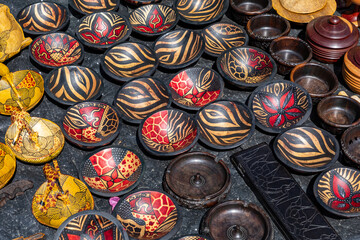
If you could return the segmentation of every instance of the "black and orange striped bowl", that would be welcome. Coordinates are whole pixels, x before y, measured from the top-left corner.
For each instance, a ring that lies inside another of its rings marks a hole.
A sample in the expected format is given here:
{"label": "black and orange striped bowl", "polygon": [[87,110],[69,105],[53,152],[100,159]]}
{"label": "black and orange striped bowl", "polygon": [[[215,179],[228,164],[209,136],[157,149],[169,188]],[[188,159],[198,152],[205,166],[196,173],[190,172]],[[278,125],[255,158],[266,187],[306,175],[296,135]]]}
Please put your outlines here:
{"label": "black and orange striped bowl", "polygon": [[17,19],[22,28],[24,32],[30,35],[40,35],[62,30],[67,27],[70,21],[69,12],[66,7],[60,4],[52,2],[38,2],[27,6],[20,10],[17,16]]}
{"label": "black and orange striped bowl", "polygon": [[284,132],[278,135],[275,140],[273,146],[274,151],[278,159],[288,167],[300,173],[312,173],[324,171],[332,166],[338,159],[340,150],[339,143],[333,135],[322,129],[314,127],[295,127]]}
{"label": "black and orange striped bowl", "polygon": [[107,50],[102,57],[101,62],[101,67],[105,74],[111,78],[121,83],[137,78],[150,76],[154,73],[159,63],[155,53],[152,49],[140,43],[126,42],[117,45]]}
{"label": "black and orange striped bowl", "polygon": [[152,155],[162,157],[166,157],[178,155],[191,149],[196,143],[199,137],[199,131],[195,120],[187,113],[183,111],[174,109],[164,109],[156,112],[143,120],[138,129],[138,138],[142,146]]}
{"label": "black and orange striped bowl", "polygon": [[123,0],[127,3],[133,6],[136,6],[147,5],[160,2],[162,0]]}
{"label": "black and orange striped bowl", "polygon": [[47,76],[45,83],[45,91],[48,97],[60,104],[68,106],[73,105],[79,102],[95,100],[101,97],[103,89],[103,84],[102,80],[98,74],[94,71],[86,67],[72,65],[58,68],[51,71]]}
{"label": "black and orange striped bowl", "polygon": [[200,133],[199,139],[206,145],[212,148],[222,150],[236,148],[249,139],[252,135],[255,129],[255,120],[253,114],[247,106],[237,101],[219,100],[205,106],[198,111],[196,118]]}
{"label": "black and orange striped bowl", "polygon": [[140,78],[128,82],[121,87],[115,96],[114,100],[113,105],[116,106],[121,114],[121,118],[126,121],[131,123],[140,124],[143,119],[149,116],[153,113],[162,109],[169,107],[171,103],[171,98],[169,90],[164,83],[154,78]]}
{"label": "black and orange striped bowl", "polygon": [[69,0],[68,2],[71,8],[75,10],[78,13],[82,15],[86,15],[98,12],[115,11],[117,10],[120,4],[120,0],[90,0],[92,1],[86,0]]}

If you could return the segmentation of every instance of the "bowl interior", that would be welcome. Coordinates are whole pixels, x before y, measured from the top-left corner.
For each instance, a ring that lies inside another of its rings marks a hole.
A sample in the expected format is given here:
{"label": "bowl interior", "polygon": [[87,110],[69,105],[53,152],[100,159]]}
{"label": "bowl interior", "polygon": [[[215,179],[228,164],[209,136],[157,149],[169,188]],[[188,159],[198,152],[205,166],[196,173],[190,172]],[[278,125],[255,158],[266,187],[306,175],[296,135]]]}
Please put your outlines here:
{"label": "bowl interior", "polygon": [[90,14],[96,12],[108,11],[112,11],[116,10],[118,6],[120,1],[118,0],[93,0],[89,1],[81,0],[69,0],[70,5],[83,14]]}
{"label": "bowl interior", "polygon": [[259,12],[264,9],[268,7],[269,3],[269,0],[232,0],[232,6],[236,8],[237,10],[237,11],[245,13],[245,14],[251,12]]}
{"label": "bowl interior", "polygon": [[344,133],[341,140],[342,142],[342,146],[345,153],[351,160],[358,164],[360,164],[360,128],[359,126],[355,126],[350,129]]}
{"label": "bowl interior", "polygon": [[283,60],[284,62],[293,63],[298,63],[303,62],[308,59],[311,54],[311,48],[308,47],[305,42],[302,41],[298,39],[291,38],[287,38],[283,37],[285,38],[274,40],[271,46],[271,52],[279,58]]}
{"label": "bowl interior", "polygon": [[211,1],[204,5],[202,0],[177,0],[176,5],[176,9],[184,21],[192,23],[208,23],[214,21],[223,15],[226,10],[228,6],[228,0],[223,0]]}
{"label": "bowl interior", "polygon": [[287,23],[285,19],[276,15],[260,15],[251,19],[249,26],[250,30],[252,31],[255,36],[258,36],[262,38],[268,38],[273,39],[281,35],[288,30],[290,26]]}
{"label": "bowl interior", "polygon": [[348,98],[328,97],[330,98],[323,99],[323,101],[318,112],[319,115],[324,121],[339,125],[351,125],[356,122],[360,119],[360,104]]}

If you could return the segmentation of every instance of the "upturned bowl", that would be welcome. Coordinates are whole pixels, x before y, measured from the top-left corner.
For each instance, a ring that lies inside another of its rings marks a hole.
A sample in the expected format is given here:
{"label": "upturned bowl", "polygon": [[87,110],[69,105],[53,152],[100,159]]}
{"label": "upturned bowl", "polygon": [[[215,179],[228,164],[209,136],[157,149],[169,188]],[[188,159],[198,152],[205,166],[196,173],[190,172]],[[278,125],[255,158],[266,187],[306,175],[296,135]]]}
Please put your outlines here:
{"label": "upturned bowl", "polygon": [[86,15],[97,12],[111,11],[115,11],[119,8],[120,0],[90,0],[92,1],[84,0],[69,0],[69,5],[78,13],[82,15]]}
{"label": "upturned bowl", "polygon": [[162,0],[123,0],[127,3],[133,6],[139,6],[152,4],[160,2]]}
{"label": "upturned bowl", "polygon": [[135,9],[130,15],[129,20],[134,32],[138,33],[142,35],[151,37],[160,35],[168,32],[175,27],[179,19],[179,16],[175,9],[166,5],[158,4],[149,4],[151,5],[146,5]]}
{"label": "upturned bowl", "polygon": [[73,66],[66,66],[55,69],[50,72],[47,76],[45,83],[45,91],[48,96],[55,101],[60,104],[69,106],[84,101],[89,101],[98,99],[101,95],[103,90],[103,85],[102,80],[98,74],[94,71],[86,67],[77,66],[71,65]]}
{"label": "upturned bowl", "polygon": [[69,13],[66,7],[60,4],[52,2],[40,2],[28,5],[18,12],[17,19],[22,28],[25,33],[32,35],[40,35],[62,30],[69,24],[70,20]]}
{"label": "upturned bowl", "polygon": [[352,48],[345,54],[344,59],[342,70],[342,75],[348,87],[354,92],[358,94],[360,93],[360,46],[356,46]]}
{"label": "upturned bowl", "polygon": [[87,47],[101,50],[109,48],[126,40],[130,36],[132,29],[128,19],[126,17],[114,12],[100,12],[99,13],[95,13],[86,16],[81,19],[75,31],[77,38]]}
{"label": "upturned bowl", "polygon": [[353,99],[348,97],[340,96],[330,96],[325,98],[320,101],[317,107],[317,113],[321,121],[321,124],[323,128],[336,135],[340,135],[348,128],[360,124],[360,103]]}
{"label": "upturned bowl", "polygon": [[331,213],[339,216],[348,218],[351,217],[356,217],[360,216],[360,188],[359,184],[360,178],[360,171],[352,168],[346,167],[337,167],[339,168],[334,168],[320,174],[317,178],[314,184],[314,188],[313,188],[315,197],[319,204],[326,210]]}
{"label": "upturned bowl", "polygon": [[0,142],[0,189],[4,187],[11,179],[13,176],[15,172],[16,166],[16,159],[14,154],[10,148],[4,144]]}
{"label": "upturned bowl", "polygon": [[209,103],[210,103],[222,97],[224,86],[223,80],[219,74],[213,70],[209,68],[193,67],[195,68],[188,68],[178,73],[171,79],[169,83],[169,87],[173,101],[176,105],[187,110],[197,110]]}
{"label": "upturned bowl", "polygon": [[92,148],[106,145],[112,142],[119,134],[121,125],[120,122],[119,114],[115,108],[108,104],[100,101],[85,101],[69,107],[62,119],[61,129],[68,141],[81,148]]}
{"label": "upturned bowl", "polygon": [[128,82],[121,87],[115,96],[113,104],[114,106],[118,107],[120,113],[121,113],[120,117],[126,121],[131,123],[140,124],[143,119],[149,116],[153,113],[159,110],[169,107],[171,102],[171,95],[168,89],[164,83],[159,80],[152,78],[140,78]]}
{"label": "upturned bowl", "polygon": [[230,6],[232,10],[232,14],[236,22],[237,22],[242,25],[246,26],[247,22],[253,17],[257,15],[264,14],[266,13],[272,9],[272,0],[230,0]]}
{"label": "upturned bowl", "polygon": [[217,68],[222,76],[226,79],[229,83],[241,88],[253,88],[258,86],[262,83],[270,81],[274,78],[277,72],[277,66],[275,62],[271,56],[263,50],[253,47],[249,47],[238,47],[229,49],[225,51],[218,57],[216,62]]}
{"label": "upturned bowl", "polygon": [[342,135],[341,140],[341,146],[344,153],[347,158],[351,161],[357,165],[360,165],[360,127],[359,125],[348,128]]}

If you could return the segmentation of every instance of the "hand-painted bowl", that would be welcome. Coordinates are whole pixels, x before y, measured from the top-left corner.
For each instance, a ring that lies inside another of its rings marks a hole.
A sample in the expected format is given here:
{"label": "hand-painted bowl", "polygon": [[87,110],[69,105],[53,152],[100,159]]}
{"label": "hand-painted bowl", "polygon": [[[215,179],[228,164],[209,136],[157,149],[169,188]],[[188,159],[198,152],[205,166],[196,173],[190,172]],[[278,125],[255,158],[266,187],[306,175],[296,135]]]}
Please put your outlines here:
{"label": "hand-painted bowl", "polygon": [[76,12],[80,14],[85,15],[97,12],[110,11],[115,11],[119,8],[120,0],[68,0],[69,4]]}
{"label": "hand-painted bowl", "polygon": [[10,180],[14,174],[15,173],[16,165],[16,159],[14,154],[10,148],[4,144],[0,142],[0,189],[4,187]]}
{"label": "hand-painted bowl", "polygon": [[160,2],[162,0],[123,0],[127,3],[133,6],[138,6],[151,4]]}
{"label": "hand-painted bowl", "polygon": [[175,239],[176,240],[211,240],[211,239],[202,235],[195,234],[193,235],[189,235],[180,237]]}
{"label": "hand-painted bowl", "polygon": [[350,160],[357,165],[360,165],[360,125],[359,125],[348,128],[342,135],[341,140],[341,147],[346,157]]}

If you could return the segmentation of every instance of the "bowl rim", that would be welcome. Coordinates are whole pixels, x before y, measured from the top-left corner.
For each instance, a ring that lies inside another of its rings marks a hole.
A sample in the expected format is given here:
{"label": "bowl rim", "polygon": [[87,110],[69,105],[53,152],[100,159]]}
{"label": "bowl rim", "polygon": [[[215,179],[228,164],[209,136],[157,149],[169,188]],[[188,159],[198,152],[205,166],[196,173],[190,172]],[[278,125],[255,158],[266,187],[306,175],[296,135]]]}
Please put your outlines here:
{"label": "bowl rim", "polygon": [[[67,140],[71,143],[83,149],[87,149],[91,148],[100,147],[104,146],[110,143],[117,138],[118,134],[119,135],[122,124],[120,120],[121,119],[119,114],[116,108],[115,108],[110,104],[104,101],[96,100],[92,100],[94,101],[83,101],[68,107],[66,111],[63,115],[62,114],[60,127],[62,132],[66,139]],[[114,111],[117,115],[119,120],[119,124],[117,129],[114,134],[111,135],[108,139],[100,141],[101,142],[90,143],[82,142],[71,137],[68,134],[65,130],[63,124],[65,117],[70,109],[75,107],[76,106],[85,103],[95,103],[107,105],[114,110]]]}
{"label": "bowl rim", "polygon": [[[320,172],[324,171],[328,169],[338,160],[340,153],[340,146],[337,140],[334,135],[333,135],[324,129],[312,126],[294,126],[284,131],[277,135],[273,143],[272,148],[273,146],[273,151],[275,154],[278,160],[280,160],[284,165],[293,170],[300,173],[313,173]],[[335,147],[335,154],[330,161],[329,161],[324,165],[323,166],[314,168],[310,167],[305,167],[294,164],[288,161],[280,152],[276,145],[282,136],[287,133],[298,129],[310,129],[319,130],[323,133],[325,137],[330,139],[334,143]]]}
{"label": "bowl rim", "polygon": [[[91,14],[91,13],[87,13],[82,11],[83,10],[78,9],[74,3],[74,1],[78,1],[76,0],[68,0],[68,5],[79,14],[82,15],[87,15]],[[120,0],[112,0],[114,1],[116,6],[111,10],[113,11],[117,11],[119,7],[120,3]],[[96,11],[96,10],[93,12],[92,13],[98,12],[103,12],[104,10],[103,8],[102,10]]]}
{"label": "bowl rim", "polygon": [[353,130],[357,128],[358,130],[360,127],[360,125],[355,125],[345,130],[340,139],[341,147],[341,148],[348,159],[350,159],[353,163],[358,164],[360,164],[360,160],[351,153],[348,148],[348,144],[346,144],[346,138],[349,133]]}
{"label": "bowl rim", "polygon": [[248,135],[241,140],[231,145],[223,145],[225,146],[215,144],[210,142],[206,139],[204,138],[200,127],[199,128],[199,140],[207,146],[216,150],[227,150],[232,149],[238,147],[246,141],[247,141],[251,138],[254,133],[255,129],[255,117],[251,109],[246,104],[242,103],[239,101],[235,100],[219,99],[202,107],[196,114],[195,119],[199,127],[200,125],[198,122],[200,113],[205,109],[215,103],[223,102],[228,103],[234,102],[237,106],[241,106],[248,114],[251,119],[251,126]]}
{"label": "bowl rim", "polygon": [[[239,14],[245,15],[249,15],[252,16],[262,14],[267,12],[271,10],[272,8],[272,0],[268,0],[268,3],[266,7],[261,9],[262,10],[255,11],[249,12],[251,11],[243,11],[236,6],[234,2],[234,0],[230,0],[230,4],[231,8]],[[249,1],[252,2],[251,0]]]}
{"label": "bowl rim", "polygon": [[[160,110],[153,113],[147,117],[142,120],[137,130],[137,135],[138,139],[145,150],[151,154],[151,155],[159,157],[169,157],[178,155],[188,151],[189,150],[196,144],[199,138],[199,128],[196,120],[188,113],[182,110],[177,109],[173,108],[167,108]],[[195,127],[197,131],[197,133],[192,143],[187,146],[186,147],[173,152],[160,152],[149,148],[145,143],[142,137],[142,135],[141,131],[146,120],[153,115],[162,111],[175,111],[181,113],[186,116],[192,121],[193,121]]]}
{"label": "bowl rim", "polygon": [[92,101],[98,99],[102,96],[102,94],[104,87],[103,81],[99,74],[90,68],[84,66],[74,65],[64,65],[66,66],[59,67],[52,70],[48,73],[44,82],[44,88],[47,96],[49,97],[56,102],[62,105],[69,106],[71,106],[78,103],[83,102],[83,101],[77,102],[73,102],[65,101],[56,97],[50,90],[49,85],[50,78],[54,75],[53,74],[66,67],[69,68],[76,68],[85,69],[91,72],[100,83],[99,90],[97,94],[96,94],[92,97],[84,101],[86,101]]}
{"label": "bowl rim", "polygon": [[[231,84],[239,88],[255,88],[262,85],[262,84],[272,82],[271,80],[275,77],[278,69],[277,64],[270,54],[266,52],[266,51],[256,47],[250,46],[242,46],[240,47],[236,47],[228,49],[222,52],[218,57],[216,61],[216,66],[220,74]],[[226,54],[232,51],[238,50],[239,49],[250,49],[255,50],[263,54],[269,58],[273,66],[273,68],[271,74],[264,81],[256,83],[248,83],[240,81],[235,80],[229,76],[222,70],[221,65],[221,60],[225,54]]]}
{"label": "bowl rim", "polygon": [[[16,18],[17,21],[20,25],[23,30],[26,34],[36,36],[53,33],[63,30],[70,22],[70,12],[68,8],[61,4],[57,2],[44,1],[42,2],[37,2],[28,4],[19,11]],[[40,4],[44,4],[43,3],[51,4],[52,5],[56,5],[60,8],[62,8],[65,13],[65,21],[58,27],[50,31],[45,31],[47,32],[41,31],[37,32],[26,28],[20,23],[19,19],[22,11],[23,11],[31,6]]]}

